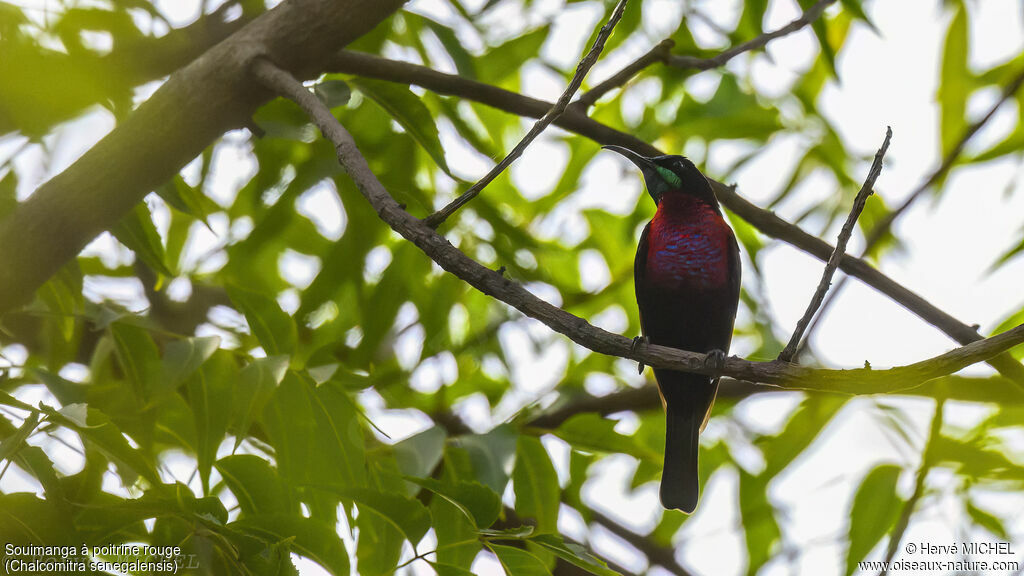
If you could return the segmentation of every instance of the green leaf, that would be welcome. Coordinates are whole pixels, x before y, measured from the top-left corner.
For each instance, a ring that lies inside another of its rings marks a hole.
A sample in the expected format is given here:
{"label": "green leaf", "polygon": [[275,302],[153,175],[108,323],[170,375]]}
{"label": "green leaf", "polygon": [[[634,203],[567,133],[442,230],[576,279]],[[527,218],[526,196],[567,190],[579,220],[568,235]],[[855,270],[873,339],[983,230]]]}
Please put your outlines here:
{"label": "green leaf", "polygon": [[230,527],[260,539],[269,544],[283,544],[295,553],[310,558],[335,576],[349,576],[350,566],[348,554],[343,543],[337,534],[334,526],[311,518],[289,515],[272,514],[248,517],[232,523]]}
{"label": "green leaf", "polygon": [[528,538],[536,532],[534,526],[528,525],[522,525],[503,529],[483,529],[477,530],[477,533],[485,538],[493,540],[522,540]]}
{"label": "green leaf", "polygon": [[619,572],[609,568],[605,562],[592,554],[587,548],[571,542],[565,542],[561,536],[553,534],[544,534],[529,538],[531,541],[538,544],[552,553],[559,558],[597,576],[621,576]]}
{"label": "green leaf", "polygon": [[22,545],[57,545],[80,546],[82,542],[76,532],[74,523],[61,513],[59,509],[50,502],[41,499],[30,493],[16,493],[12,494],[0,494],[0,542]]}
{"label": "green leaf", "polygon": [[508,576],[551,576],[551,572],[544,563],[535,555],[525,550],[508,546],[488,543],[487,547],[495,554]]}
{"label": "green leaf", "polygon": [[395,459],[402,473],[407,476],[424,477],[429,476],[441,460],[447,435],[443,427],[439,426],[435,426],[395,444],[392,448]]}
{"label": "green leaf", "polygon": [[88,384],[82,384],[70,381],[48,371],[42,368],[31,368],[29,371],[32,376],[42,382],[46,387],[57,399],[61,405],[66,406],[73,404],[84,404],[87,399]]}
{"label": "green leaf", "polygon": [[456,438],[456,445],[464,450],[470,461],[475,478],[499,494],[503,493],[509,477],[508,472],[511,468],[516,448],[517,434],[515,428],[509,425],[501,425],[484,434],[465,435]]}
{"label": "green leaf", "polygon": [[340,488],[366,485],[365,455],[359,416],[355,406],[344,391],[328,383],[317,387],[307,378],[290,371],[263,410],[263,423],[271,442],[277,451],[277,461],[281,476],[294,485],[327,486]]}
{"label": "green leaf", "polygon": [[866,24],[877,34],[879,34],[878,28],[875,25],[864,11],[862,5],[862,0],[840,0],[844,10],[849,13],[857,20],[860,20]]}
{"label": "green leaf", "polygon": [[175,275],[165,262],[164,248],[159,235],[153,223],[149,208],[145,202],[139,202],[126,216],[121,219],[111,232],[121,243],[130,249],[148,266],[153,270],[165,276],[171,277]]}
{"label": "green leaf", "polygon": [[216,462],[216,467],[228,488],[234,495],[244,515],[254,515],[295,514],[298,510],[298,504],[290,487],[280,479],[275,469],[264,459],[254,455],[244,454],[225,457]]}
{"label": "green leaf", "polygon": [[10,459],[19,450],[25,446],[24,443],[27,439],[34,431],[38,425],[40,420],[39,413],[34,412],[24,419],[22,424],[15,433],[5,438],[0,444],[0,462]]}
{"label": "green leaf", "polygon": [[351,97],[351,89],[345,81],[336,79],[325,80],[314,85],[313,90],[314,94],[329,108],[333,108],[343,106],[348,103]]}
{"label": "green leaf", "polygon": [[457,36],[454,30],[432,19],[407,11],[402,14],[408,20],[417,19],[436,36],[454,63],[459,76],[471,79],[476,79],[475,58],[467,51],[462,42]]}
{"label": "green leaf", "polygon": [[451,564],[430,562],[431,567],[436,571],[438,576],[474,576],[474,573],[470,571]]}
{"label": "green leaf", "polygon": [[537,58],[542,46],[549,36],[550,32],[550,26],[542,26],[536,30],[513,38],[503,44],[491,48],[488,52],[477,59],[476,70],[480,81],[488,84],[501,85],[508,77],[518,73],[524,63],[531,59]]}
{"label": "green leaf", "polygon": [[46,410],[50,417],[77,431],[87,443],[97,448],[117,465],[121,476],[127,485],[133,484],[136,476],[141,476],[154,485],[161,484],[161,479],[151,459],[130,445],[120,429],[103,413],[93,408],[87,408],[86,425],[77,424],[62,414],[55,411]]}
{"label": "green leaf", "polygon": [[767,0],[752,0],[744,3],[742,12],[734,34],[737,40],[741,38],[747,39],[755,37],[759,35],[763,32],[763,26],[764,16],[767,9]]}
{"label": "green leaf", "polygon": [[740,513],[742,519],[748,557],[747,575],[752,576],[771,558],[781,538],[781,532],[774,515],[774,510],[767,498],[767,477],[751,475],[740,469],[739,499]]}
{"label": "green leaf", "polygon": [[[828,25],[823,15],[814,21],[811,26],[819,43],[821,50],[821,57],[827,65],[829,70],[833,76],[838,79],[838,76],[835,62],[836,56],[836,49],[830,42]],[[816,0],[798,0],[802,10],[806,10],[814,4]]]}
{"label": "green leaf", "polygon": [[639,459],[660,460],[661,456],[639,445],[634,438],[620,434],[614,430],[616,422],[594,413],[586,413],[576,415],[567,420],[553,433],[579,450],[609,453],[623,453],[631,455]]}
{"label": "green leaf", "polygon": [[574,449],[570,452],[570,458],[569,473],[570,477],[569,482],[565,489],[564,494],[566,503],[574,508],[581,513],[585,520],[589,521],[592,515],[587,507],[583,503],[581,499],[581,490],[588,477],[588,471],[590,467],[597,459],[596,455],[589,453],[584,453]]}
{"label": "green leaf", "polygon": [[769,136],[782,129],[779,113],[777,109],[762,106],[755,95],[741,88],[734,76],[724,75],[715,93],[708,102],[700,102],[690,97],[683,100],[677,111],[677,121],[673,128],[689,137],[699,137],[707,141],[723,139],[751,139],[757,141],[766,141]]}
{"label": "green leaf", "polygon": [[770,478],[778,474],[806,449],[845,404],[849,397],[834,395],[814,394],[805,398],[789,418],[783,430],[776,435],[758,438],[756,444],[763,453],[767,466],[763,474]]}
{"label": "green leaf", "polygon": [[274,391],[281,382],[287,373],[289,358],[285,356],[270,356],[253,360],[240,371],[232,421],[232,426],[235,431],[236,437],[234,448],[236,452],[242,441],[248,436],[253,422],[263,411],[267,403],[273,395]]}
{"label": "green leaf", "polygon": [[854,497],[850,513],[849,546],[845,562],[847,576],[856,570],[858,562],[862,560],[894,525],[903,502],[896,492],[897,484],[901,469],[894,465],[882,465],[871,470],[863,480]]}
{"label": "green leaf", "polygon": [[209,495],[209,477],[218,449],[226,434],[231,412],[226,408],[233,405],[233,392],[238,373],[232,354],[224,350],[213,356],[196,374],[187,381],[186,387],[194,417],[197,436],[197,464],[204,492]]}
{"label": "green leaf", "polygon": [[949,153],[963,134],[966,127],[966,108],[968,93],[966,80],[969,76],[968,63],[968,24],[966,7],[960,2],[949,27],[945,40],[938,95],[941,112],[941,152],[943,156]]}
{"label": "green leaf", "polygon": [[207,218],[211,201],[198,190],[187,184],[182,176],[176,175],[168,182],[154,191],[171,206],[180,212],[188,215],[203,222],[209,230],[210,226]]}
{"label": "green leaf", "polygon": [[227,290],[230,299],[245,316],[252,332],[268,355],[292,354],[295,350],[297,338],[297,330],[294,320],[282,310],[277,301],[269,296],[234,285],[228,285]]}
{"label": "green leaf", "polygon": [[351,82],[357,89],[372,100],[399,123],[405,130],[434,160],[445,173],[451,175],[445,159],[444,151],[441,145],[436,124],[429,110],[417,96],[405,86],[389,82],[354,77]]}
{"label": "green leaf", "polygon": [[[53,322],[59,329],[55,331],[61,338],[62,343],[73,345],[77,322],[76,314],[80,313],[84,305],[83,282],[83,274],[75,259],[64,266],[37,291],[40,298],[54,315]],[[58,366],[72,358],[63,358],[50,364]],[[70,356],[74,351],[69,351]]]}
{"label": "green leaf", "polygon": [[964,163],[979,163],[991,161],[1012,154],[1018,154],[1024,147],[1024,126],[1018,125],[1018,128],[1001,141],[995,144],[990,148],[975,155],[970,156],[961,161]]}
{"label": "green leaf", "polygon": [[471,521],[476,529],[487,528],[498,518],[501,510],[501,499],[499,495],[489,488],[475,481],[460,481],[452,483],[445,483],[432,478],[425,478],[405,477],[405,479],[429,490],[455,506]]}
{"label": "green leaf", "polygon": [[968,499],[967,506],[967,511],[974,523],[980,526],[1001,540],[1007,542],[1011,539],[1001,519],[992,514],[978,508]]}
{"label": "green leaf", "polygon": [[0,221],[15,210],[18,204],[16,192],[17,189],[18,179],[16,172],[12,170],[7,172],[2,176],[0,176]]}
{"label": "green leaf", "polygon": [[371,511],[390,524],[396,529],[415,546],[423,537],[430,528],[431,522],[428,510],[420,501],[397,493],[384,492],[367,488],[352,487],[354,488],[330,488],[333,492],[345,499],[354,501],[360,509]]}
{"label": "green leaf", "polygon": [[152,388],[159,383],[162,366],[158,350],[155,343],[147,331],[143,328],[122,322],[113,322],[109,328],[109,332],[115,344],[118,359],[124,371],[133,385],[137,398],[142,399],[147,399]]}
{"label": "green leaf", "polygon": [[560,491],[557,474],[548,454],[539,439],[531,436],[520,436],[516,454],[516,463],[513,472],[513,484],[516,498],[515,507],[518,516],[536,519],[538,532],[556,533],[560,499]]}
{"label": "green leaf", "polygon": [[210,337],[192,337],[169,342],[165,347],[162,365],[163,376],[167,386],[171,388],[175,387],[201,367],[214,353],[219,348],[221,340],[217,335]]}

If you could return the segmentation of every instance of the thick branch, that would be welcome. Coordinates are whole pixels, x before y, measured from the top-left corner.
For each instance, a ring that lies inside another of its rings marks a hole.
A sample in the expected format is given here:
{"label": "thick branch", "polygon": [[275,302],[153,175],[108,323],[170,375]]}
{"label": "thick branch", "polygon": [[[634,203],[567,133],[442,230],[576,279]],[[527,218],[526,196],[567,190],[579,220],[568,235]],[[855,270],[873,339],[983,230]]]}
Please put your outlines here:
{"label": "thick branch", "polygon": [[831,281],[840,261],[846,253],[846,247],[857,221],[865,206],[867,199],[873,192],[874,184],[881,172],[883,158],[889,146],[892,135],[892,129],[888,127],[883,144],[877,152],[865,182],[855,198],[849,215],[840,232],[834,251],[828,260],[821,279],[803,316],[798,322],[789,342],[778,357],[779,360],[792,361],[804,332],[820,306],[826,293],[831,285]]}
{"label": "thick branch", "polygon": [[404,0],[288,0],[250,23],[175,74],[142,106],[62,173],[40,187],[0,225],[0,313],[27,302],[38,287],[102,231],[110,228],[149,192],[168,179],[226,131],[243,126],[254,111],[267,100],[268,94],[253,82],[246,68],[253,58],[264,54],[302,78],[320,72],[327,56],[368,31],[401,6]]}
{"label": "thick branch", "polygon": [[296,79],[267,60],[257,60],[253,66],[253,73],[267,87],[299,104],[325,136],[335,145],[339,162],[382,219],[397,232],[418,247],[440,266],[484,293],[502,301],[595,352],[641,361],[650,366],[713,375],[725,375],[740,379],[792,388],[836,391],[852,393],[873,393],[907,389],[930,379],[952,373],[1024,342],[1024,325],[995,336],[911,365],[884,370],[859,369],[847,370],[811,369],[783,362],[750,362],[733,357],[726,360],[722,370],[711,369],[704,355],[655,345],[634,346],[631,339],[605,331],[537,297],[518,284],[478,263],[457,249],[446,239],[404,210],[387,191],[372,172],[351,136],[332,114],[329,109]]}
{"label": "thick branch", "polygon": [[455,212],[478,195],[483,189],[506,169],[513,162],[520,157],[529,145],[554,121],[564,112],[568,104],[579,88],[588,72],[596,62],[615,26],[621,18],[628,0],[620,0],[608,21],[600,30],[591,48],[579,63],[573,77],[564,91],[556,102],[544,116],[540,118],[518,144],[494,167],[468,190],[444,207],[426,218],[425,223],[432,228],[436,228]]}
{"label": "thick branch", "polygon": [[[552,104],[513,92],[453,75],[441,73],[426,67],[354,52],[342,51],[332,60],[330,70],[390,81],[417,85],[441,94],[456,96],[488,105],[518,115],[540,118]],[[865,261],[846,254],[840,262],[840,269],[879,291],[963,345],[982,339],[976,329],[958,320],[871,266]],[[834,249],[831,245],[772,213],[762,209],[739,196],[732,187],[710,180],[716,196],[727,208],[766,235],[786,242],[824,261],[829,258]],[[553,123],[558,126],[603,144],[621,145],[646,156],[662,155],[662,151],[630,134],[621,132],[570,109]],[[1018,381],[1024,381],[1024,367],[1011,356],[999,356],[988,362],[1004,375]]]}

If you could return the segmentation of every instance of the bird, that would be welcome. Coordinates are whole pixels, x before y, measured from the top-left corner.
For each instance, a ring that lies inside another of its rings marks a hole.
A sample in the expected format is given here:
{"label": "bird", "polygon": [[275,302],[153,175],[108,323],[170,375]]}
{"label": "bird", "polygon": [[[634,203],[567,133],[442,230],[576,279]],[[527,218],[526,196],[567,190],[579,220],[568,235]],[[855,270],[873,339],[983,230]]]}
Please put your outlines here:
{"label": "bird", "polygon": [[[740,253],[735,235],[723,216],[716,197],[707,179],[688,158],[677,155],[646,157],[620,146],[603,146],[624,156],[640,169],[649,194],[657,206],[655,217],[643,228],[634,263],[635,294],[639,311],[642,336],[634,340],[634,349],[641,341],[706,354],[708,364],[720,369],[724,364],[731,342],[740,293],[741,271]],[[666,442],[660,499],[665,509],[677,509],[689,514],[695,511],[699,497],[698,454],[700,434],[708,420],[718,387],[718,377],[656,368],[654,373],[666,412]]]}

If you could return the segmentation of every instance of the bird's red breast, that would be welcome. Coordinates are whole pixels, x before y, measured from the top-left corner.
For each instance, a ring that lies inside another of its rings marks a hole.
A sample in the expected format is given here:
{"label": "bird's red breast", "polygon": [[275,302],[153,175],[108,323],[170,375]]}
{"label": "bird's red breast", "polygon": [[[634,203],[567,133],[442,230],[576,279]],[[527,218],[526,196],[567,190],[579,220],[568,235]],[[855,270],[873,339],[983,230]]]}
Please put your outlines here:
{"label": "bird's red breast", "polygon": [[646,273],[647,279],[654,285],[666,290],[690,289],[715,290],[725,287],[728,283],[729,263],[729,249],[732,232],[720,213],[705,201],[692,195],[677,193],[668,193],[663,196],[650,226]]}

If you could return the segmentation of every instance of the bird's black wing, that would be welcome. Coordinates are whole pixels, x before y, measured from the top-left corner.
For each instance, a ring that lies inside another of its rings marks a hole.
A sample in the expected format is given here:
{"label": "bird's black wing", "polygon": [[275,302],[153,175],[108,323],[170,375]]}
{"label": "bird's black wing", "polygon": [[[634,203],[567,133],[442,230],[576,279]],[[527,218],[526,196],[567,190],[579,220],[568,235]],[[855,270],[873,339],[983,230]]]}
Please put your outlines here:
{"label": "bird's black wing", "polygon": [[740,295],[741,287],[741,259],[737,240],[734,233],[730,233],[729,260],[729,281],[730,281],[728,301],[732,306],[732,316],[733,322],[730,322],[730,342],[732,327],[734,323]]}
{"label": "bird's black wing", "polygon": [[646,265],[648,253],[648,239],[650,224],[649,222],[643,229],[639,242],[634,264],[634,270],[635,290],[642,332],[646,336],[646,330],[644,326],[644,319],[645,315],[644,306],[646,299],[642,297],[641,292],[642,288],[645,284],[644,279],[646,272]]}

